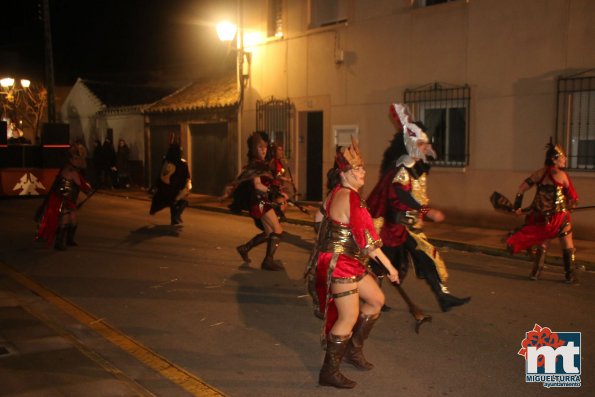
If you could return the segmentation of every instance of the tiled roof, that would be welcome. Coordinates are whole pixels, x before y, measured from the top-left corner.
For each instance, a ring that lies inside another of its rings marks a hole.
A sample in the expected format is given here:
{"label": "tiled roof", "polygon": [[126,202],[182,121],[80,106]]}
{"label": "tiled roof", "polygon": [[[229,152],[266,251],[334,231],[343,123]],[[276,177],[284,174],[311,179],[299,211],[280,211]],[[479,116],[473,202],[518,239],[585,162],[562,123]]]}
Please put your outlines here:
{"label": "tiled roof", "polygon": [[239,100],[239,92],[235,76],[231,75],[223,77],[207,79],[193,83],[154,103],[144,108],[143,113],[181,112],[232,106],[238,104]]}
{"label": "tiled roof", "polygon": [[171,93],[174,89],[168,88],[129,85],[104,82],[100,82],[88,80],[81,80],[95,96],[108,108],[136,106],[150,104],[158,100]]}

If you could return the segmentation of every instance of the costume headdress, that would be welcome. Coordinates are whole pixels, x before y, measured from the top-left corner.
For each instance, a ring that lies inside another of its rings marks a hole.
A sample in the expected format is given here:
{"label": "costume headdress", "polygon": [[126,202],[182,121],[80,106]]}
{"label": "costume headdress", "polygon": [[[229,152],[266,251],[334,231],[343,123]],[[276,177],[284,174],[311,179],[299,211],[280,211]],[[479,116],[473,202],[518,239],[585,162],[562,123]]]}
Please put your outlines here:
{"label": "costume headdress", "polygon": [[561,156],[565,156],[566,158],[566,154],[563,148],[557,144],[553,144],[552,140],[551,136],[549,142],[546,146],[547,151],[546,152],[546,160],[554,160]]}
{"label": "costume headdress", "polygon": [[[418,142],[430,143],[427,134],[416,124],[412,121],[412,117],[406,105],[396,103],[392,103],[389,109],[391,116],[399,128],[400,126],[403,131],[403,138],[408,154],[412,157],[421,159],[426,161],[426,154],[419,149]],[[432,148],[428,151],[431,153],[433,158],[436,158],[436,154]]]}
{"label": "costume headdress", "polygon": [[341,172],[345,172],[353,168],[362,167],[364,164],[363,160],[360,154],[358,141],[351,135],[351,145],[347,147],[341,147],[340,151],[338,151],[335,157],[335,160]]}

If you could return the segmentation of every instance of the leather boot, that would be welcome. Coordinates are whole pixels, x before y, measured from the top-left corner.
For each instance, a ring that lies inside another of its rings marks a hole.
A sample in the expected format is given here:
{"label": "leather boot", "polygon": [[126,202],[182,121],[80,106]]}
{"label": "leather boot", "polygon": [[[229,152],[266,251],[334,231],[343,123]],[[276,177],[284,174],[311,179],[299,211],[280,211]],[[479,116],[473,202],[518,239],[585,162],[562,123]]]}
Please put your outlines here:
{"label": "leather boot", "polygon": [[340,364],[347,349],[350,337],[349,335],[343,336],[334,335],[329,333],[326,345],[326,353],[322,367],[319,373],[319,384],[323,386],[332,386],[338,388],[354,388],[357,384],[357,383],[345,377],[339,370]]}
{"label": "leather boot", "polygon": [[432,268],[433,269],[424,269],[423,275],[431,289],[434,293],[438,301],[440,307],[443,312],[447,312],[452,308],[458,306],[463,305],[469,302],[472,297],[459,298],[455,296],[450,294],[447,287],[440,282],[436,269]]}
{"label": "leather boot", "polygon": [[65,242],[66,236],[66,230],[67,226],[60,226],[57,231],[55,238],[54,249],[59,250],[66,250],[66,246]]}
{"label": "leather boot", "polygon": [[179,200],[175,203],[176,211],[176,220],[178,224],[183,222],[181,216],[185,209],[188,205],[188,201],[181,199],[183,200]]}
{"label": "leather boot", "polygon": [[366,360],[363,354],[363,346],[365,341],[368,337],[371,330],[380,316],[380,312],[372,315],[366,315],[361,312],[353,329],[352,337],[349,341],[347,350],[344,359],[345,362],[353,365],[359,370],[363,370],[367,371],[373,369],[374,365]]}
{"label": "leather boot", "polygon": [[72,224],[67,226],[66,233],[66,244],[69,246],[78,246],[78,244],[74,241],[74,237],[77,227],[77,225],[72,225]]}
{"label": "leather boot", "polygon": [[529,276],[531,280],[538,280],[543,269],[547,250],[545,246],[539,246],[535,253],[535,260],[530,276]]}
{"label": "leather boot", "polygon": [[239,253],[245,263],[250,263],[251,259],[248,256],[248,252],[254,247],[263,243],[267,241],[267,237],[264,232],[255,236],[245,244],[236,247],[237,252]]}
{"label": "leather boot", "polygon": [[577,285],[579,284],[579,282],[575,272],[575,252],[576,252],[575,248],[567,248],[562,250],[565,274],[565,283]]}
{"label": "leather boot", "polygon": [[281,235],[276,233],[270,233],[267,243],[267,248],[266,255],[260,267],[264,270],[275,271],[279,271],[284,270],[283,265],[278,261],[274,261],[274,255],[280,243],[280,239]]}

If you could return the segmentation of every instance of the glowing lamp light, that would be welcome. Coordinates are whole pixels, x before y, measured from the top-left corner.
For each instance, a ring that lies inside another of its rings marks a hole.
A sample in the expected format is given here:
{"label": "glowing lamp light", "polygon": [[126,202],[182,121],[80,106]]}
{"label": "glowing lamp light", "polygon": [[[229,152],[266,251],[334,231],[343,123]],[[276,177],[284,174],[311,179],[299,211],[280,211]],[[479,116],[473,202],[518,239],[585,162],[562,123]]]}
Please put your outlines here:
{"label": "glowing lamp light", "polygon": [[9,77],[7,77],[0,80],[0,86],[5,87],[5,88],[12,87],[14,84],[14,79]]}
{"label": "glowing lamp light", "polygon": [[21,79],[20,82],[22,87],[25,88],[29,88],[31,82],[30,81],[30,80],[25,79]]}
{"label": "glowing lamp light", "polygon": [[224,42],[233,40],[235,36],[237,31],[237,27],[236,25],[229,22],[220,22],[216,27],[216,29],[219,39]]}

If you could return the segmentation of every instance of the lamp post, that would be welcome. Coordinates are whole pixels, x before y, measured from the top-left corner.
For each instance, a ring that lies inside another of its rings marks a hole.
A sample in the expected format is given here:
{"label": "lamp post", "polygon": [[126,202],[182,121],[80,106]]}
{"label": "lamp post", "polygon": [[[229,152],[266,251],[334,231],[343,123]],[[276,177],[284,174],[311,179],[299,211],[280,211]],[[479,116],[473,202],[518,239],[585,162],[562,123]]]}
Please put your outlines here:
{"label": "lamp post", "polygon": [[236,79],[239,90],[239,98],[237,120],[237,174],[242,168],[241,150],[242,146],[242,120],[245,80],[243,72],[244,64],[244,56],[242,22],[242,0],[238,4],[238,19],[240,22],[240,30],[235,24],[228,22],[221,22],[216,27],[218,36],[221,41],[231,43],[235,36],[236,40]]}

